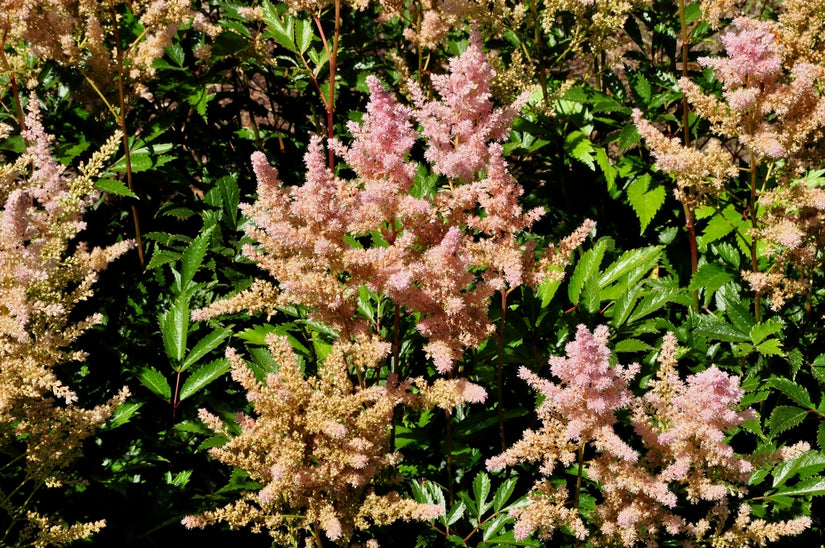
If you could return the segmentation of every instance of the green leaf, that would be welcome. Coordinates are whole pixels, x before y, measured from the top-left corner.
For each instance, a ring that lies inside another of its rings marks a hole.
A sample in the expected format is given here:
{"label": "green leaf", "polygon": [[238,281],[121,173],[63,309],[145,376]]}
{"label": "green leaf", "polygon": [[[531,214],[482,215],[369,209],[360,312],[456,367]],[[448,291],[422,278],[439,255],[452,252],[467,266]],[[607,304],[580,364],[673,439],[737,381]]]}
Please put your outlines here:
{"label": "green leaf", "polygon": [[[137,148],[131,150],[129,155],[131,170],[134,173],[143,172],[160,166],[172,160],[173,156],[163,155],[174,147],[169,143],[159,143],[157,144],[152,144]],[[112,165],[111,169],[116,172],[127,172],[126,156],[122,156]]]}
{"label": "green leaf", "polygon": [[699,267],[696,273],[694,274],[688,287],[689,290],[693,291],[701,289],[705,289],[707,296],[715,292],[733,278],[733,274],[723,267],[713,263],[706,263]]}
{"label": "green leaf", "polygon": [[813,410],[815,407],[806,389],[789,379],[781,377],[773,377],[768,380],[767,385],[776,388],[793,401],[799,405]]}
{"label": "green leaf", "polygon": [[581,299],[581,303],[586,311],[594,315],[599,310],[599,306],[601,301],[600,296],[600,289],[597,277],[593,276],[586,280]]}
{"label": "green leaf", "polygon": [[181,254],[176,252],[166,250],[158,249],[153,254],[147,266],[148,271],[178,260],[181,256]]}
{"label": "green leaf", "polygon": [[116,428],[125,424],[132,418],[143,405],[143,402],[128,402],[117,407],[105,425],[105,429],[108,430]]}
{"label": "green leaf", "polygon": [[811,365],[811,372],[813,377],[821,384],[825,384],[825,354],[821,354],[815,358]]}
{"label": "green leaf", "polygon": [[137,199],[139,197],[122,182],[114,179],[99,179],[94,185],[96,189],[112,194],[122,196],[126,196]]}
{"label": "green leaf", "polygon": [[699,317],[698,324],[694,329],[694,333],[701,335],[711,340],[739,343],[749,339],[749,334],[738,329],[724,319],[708,314]]}
{"label": "green leaf", "polygon": [[201,266],[206,253],[211,235],[215,228],[215,224],[202,231],[198,237],[193,240],[184,252],[182,257],[181,278],[180,286],[181,290],[186,290],[194,277],[195,273]]}
{"label": "green leaf", "polygon": [[165,52],[174,63],[179,67],[183,67],[185,60],[185,54],[184,49],[181,45],[177,44],[172,44],[166,48]]}
{"label": "green leaf", "polygon": [[453,524],[463,517],[464,512],[466,507],[463,501],[460,501],[454,505],[447,514],[444,519],[446,525],[448,526]]}
{"label": "green leaf", "polygon": [[181,366],[180,371],[184,371],[205,355],[215,349],[228,337],[232,334],[232,329],[228,328],[216,328],[208,335],[199,341],[186,357]]}
{"label": "green leaf", "polygon": [[628,272],[637,268],[643,267],[647,270],[652,269],[656,264],[663,250],[663,246],[651,246],[649,247],[630,250],[624,253],[602,273],[599,279],[599,287],[604,288],[609,284],[615,281]]}
{"label": "green leaf", "polygon": [[220,447],[226,444],[230,440],[227,436],[223,434],[217,434],[210,437],[205,440],[198,446],[197,451],[202,451],[211,448],[216,447]]}
{"label": "green leaf", "polygon": [[138,380],[152,392],[167,401],[171,399],[171,388],[165,376],[154,368],[149,367],[142,369],[138,375]]}
{"label": "green leaf", "polygon": [[602,239],[591,249],[584,253],[578,262],[568,284],[568,296],[572,304],[577,305],[579,301],[580,294],[585,282],[597,273],[606,249],[606,240]]}
{"label": "green leaf", "polygon": [[821,496],[825,495],[825,478],[819,477],[815,477],[802,481],[793,486],[785,487],[778,490],[774,496],[778,495],[787,496]]}
{"label": "green leaf", "polygon": [[569,134],[566,138],[563,146],[566,153],[575,159],[587,165],[590,169],[595,171],[595,164],[593,155],[595,149],[591,141],[580,131],[576,130]]}
{"label": "green leaf", "polygon": [[604,174],[607,185],[607,190],[610,191],[615,187],[616,179],[618,171],[610,162],[605,149],[602,147],[596,147],[595,160]]}
{"label": "green leaf", "polygon": [[627,194],[628,200],[635,213],[640,223],[642,234],[646,229],[652,220],[663,205],[666,197],[666,192],[664,186],[659,186],[649,189],[651,178],[649,174],[643,174],[630,184],[627,188]]}
{"label": "green leaf", "polygon": [[311,21],[303,19],[298,19],[296,25],[296,30],[295,34],[297,41],[297,45],[300,52],[303,53],[308,49],[311,43],[313,35],[313,27]]}
{"label": "green leaf", "polygon": [[628,319],[628,324],[632,324],[652,313],[660,309],[669,302],[675,300],[679,291],[678,285],[667,283],[667,279],[653,281],[662,282],[653,284],[652,290],[643,298]]}
{"label": "green leaf", "polygon": [[758,323],[751,328],[750,335],[752,341],[754,345],[757,345],[769,336],[779,332],[784,328],[784,324],[782,321],[775,319],[770,319],[766,321]]}
{"label": "green leaf", "polygon": [[511,497],[514,491],[517,482],[517,478],[512,477],[505,480],[502,484],[496,491],[493,498],[493,507],[496,512],[500,511],[507,503]]}
{"label": "green leaf", "polygon": [[189,296],[186,292],[177,297],[168,310],[162,312],[159,316],[159,322],[166,354],[174,364],[177,367],[184,358],[187,344],[186,343],[189,326]]}
{"label": "green leaf", "polygon": [[817,432],[817,444],[821,451],[825,449],[825,420],[821,420]]}
{"label": "green leaf", "polygon": [[719,240],[734,231],[742,221],[742,215],[739,213],[734,205],[729,205],[721,213],[716,213],[710,220],[701,234],[697,239],[697,243],[700,249],[704,250],[709,243]]}
{"label": "green leaf", "polygon": [[631,84],[633,89],[644,104],[649,104],[651,97],[651,87],[650,83],[643,74],[639,72],[635,72],[631,78]]}
{"label": "green leaf", "polygon": [[777,339],[769,339],[755,346],[758,353],[762,354],[764,356],[784,356],[784,352],[782,349],[782,343]]}
{"label": "green leaf", "polygon": [[777,434],[794,427],[801,423],[806,417],[809,411],[795,406],[777,406],[771,414],[769,421],[770,427],[772,434]]}
{"label": "green leaf", "polygon": [[482,526],[483,532],[482,538],[485,542],[489,540],[494,536],[498,534],[508,521],[512,519],[508,514],[500,514],[491,520],[488,521]]}
{"label": "green leaf", "polygon": [[484,472],[479,472],[476,476],[473,482],[473,489],[475,500],[477,504],[479,517],[486,513],[493,503],[487,501],[490,492],[491,482],[489,476]]}
{"label": "green leaf", "polygon": [[[563,274],[555,276],[550,275],[540,284],[537,293],[541,301],[542,308],[546,308],[549,304],[557,291],[563,280]],[[555,271],[554,273],[561,271],[560,267],[554,266]]]}
{"label": "green leaf", "polygon": [[294,40],[294,18],[288,13],[285,14],[285,20],[282,20],[276,8],[268,0],[263,3],[264,19],[267,25],[267,36],[275,40],[278,44],[294,53],[298,53],[298,48]]}
{"label": "green leaf", "polygon": [[648,344],[638,339],[629,338],[631,339],[624,339],[616,343],[613,350],[617,353],[628,352],[637,352],[650,350],[652,347]]}
{"label": "green leaf", "polygon": [[642,284],[636,284],[621,294],[619,298],[616,302],[613,308],[613,316],[612,323],[614,327],[621,327],[625,322],[634,308],[639,295],[643,288]]}
{"label": "green leaf", "polygon": [[630,123],[622,128],[617,137],[619,150],[622,151],[640,142],[641,141],[641,137],[634,123]]}
{"label": "green leaf", "polygon": [[773,488],[781,486],[788,479],[796,475],[805,478],[818,473],[825,468],[825,455],[817,451],[809,451],[789,461],[778,464],[773,471]]}
{"label": "green leaf", "polygon": [[231,370],[231,366],[228,360],[222,358],[209,363],[202,366],[193,371],[181,388],[179,396],[179,402],[191,396],[212,382],[216,380]]}
{"label": "green leaf", "polygon": [[178,473],[173,477],[170,471],[167,472],[166,481],[168,485],[173,485],[179,487],[185,487],[189,480],[193,471],[190,469],[188,470],[184,470]]}
{"label": "green leaf", "polygon": [[220,190],[223,200],[223,204],[224,210],[231,221],[230,228],[236,228],[238,220],[238,207],[240,200],[240,190],[237,181],[237,176],[225,176],[218,179],[217,184]]}

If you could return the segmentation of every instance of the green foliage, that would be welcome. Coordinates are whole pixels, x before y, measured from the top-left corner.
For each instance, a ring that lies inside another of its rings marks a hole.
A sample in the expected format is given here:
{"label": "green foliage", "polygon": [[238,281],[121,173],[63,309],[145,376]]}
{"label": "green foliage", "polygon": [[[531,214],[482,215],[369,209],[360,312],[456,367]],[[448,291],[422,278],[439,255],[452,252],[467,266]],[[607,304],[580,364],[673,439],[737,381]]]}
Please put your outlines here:
{"label": "green foliage", "polygon": [[[489,306],[497,332],[477,348],[468,348],[455,371],[486,388],[488,400],[444,413],[422,409],[398,411],[393,428],[393,448],[405,457],[392,471],[416,501],[444,505],[445,515],[433,521],[372,528],[355,539],[424,546],[541,546],[536,535],[516,541],[510,511],[523,505],[539,473],[529,465],[512,468],[508,477],[487,474],[483,463],[533,425],[537,401],[515,373],[523,365],[550,379],[548,357],[561,355],[579,324],[611,327],[610,347],[622,363],[637,361],[642,369],[632,389],[641,394],[656,373],[663,333],[673,331],[679,342],[680,367],[697,373],[713,364],[742,378],[742,406],[753,408],[757,416],[729,434],[736,451],[760,455],[804,440],[813,448],[786,462],[758,458],[746,501],[756,516],[776,520],[809,514],[815,521],[799,545],[823,544],[822,496],[825,492],[825,358],[820,320],[825,313],[825,277],[818,267],[806,274],[804,288],[776,310],[743,279],[742,271],[776,272],[782,268],[754,230],[763,226],[767,208],[756,199],[788,178],[801,188],[825,188],[822,168],[791,174],[781,162],[763,163],[751,174],[747,151],[734,140],[726,143],[743,174],[694,207],[695,234],[686,229],[685,208],[673,197],[674,180],[653,167],[654,159],[629,116],[635,107],[669,137],[689,137],[698,149],[712,137],[711,125],[691,111],[684,119],[679,66],[705,91],[721,97],[722,85],[712,71],[696,71],[698,57],[719,51],[717,31],[703,20],[699,2],[687,5],[688,59],[682,59],[678,3],[658,1],[637,9],[614,31],[625,44],[612,71],[574,13],[558,13],[550,30],[527,8],[520,26],[504,14],[495,27],[480,23],[486,51],[494,51],[501,80],[494,85],[495,103],[503,105],[529,84],[538,85],[504,145],[509,167],[524,189],[523,204],[546,211],[523,241],[543,250],[590,217],[597,221],[598,236],[574,252],[570,265],[549,265],[551,276],[536,288],[522,287],[508,295],[503,323],[499,296]],[[225,503],[262,485],[211,460],[206,451],[229,440],[200,423],[198,409],[207,408],[237,433],[236,414],[251,412],[243,390],[231,380],[224,349],[235,347],[261,382],[279,368],[265,341],[268,334],[286,335],[307,377],[318,374],[340,331],[317,321],[309,308],[285,305],[271,318],[234,314],[195,322],[191,312],[246,288],[263,273],[245,257],[240,204],[255,200],[256,182],[249,160],[252,151],[264,151],[287,187],[306,180],[302,158],[311,134],[332,135],[348,144],[347,122],[363,119],[366,74],[376,74],[406,104],[408,76],[432,96],[431,78],[468,42],[464,28],[452,28],[438,46],[419,48],[403,37],[425,15],[419,3],[407,2],[395,18],[373,4],[360,11],[345,5],[336,27],[334,5],[310,13],[268,0],[260,4],[263,20],[251,20],[247,1],[208,1],[197,6],[222,32],[209,37],[185,20],[153,67],[156,76],[129,90],[122,108],[107,91],[108,108],[80,69],[28,53],[0,70],[0,122],[19,128],[18,105],[34,90],[61,162],[77,165],[124,121],[130,150],[128,184],[126,156],[120,151],[94,186],[102,195],[88,213],[80,239],[97,248],[141,234],[146,268],[132,255],[103,272],[96,295],[84,301],[77,317],[99,313],[103,322],[74,344],[89,354],[86,364],[57,371],[77,388],[80,402],[97,402],[127,383],[133,393],[85,448],[86,459],[76,466],[89,485],[49,491],[35,509],[64,508],[67,520],[107,519],[108,527],[87,543],[99,546],[188,546],[203,542],[270,547],[270,539],[220,526],[204,532],[182,528],[181,518]],[[401,309],[394,341],[395,305],[366,285],[358,288],[357,312],[398,353],[379,365],[367,380],[381,386],[391,374],[437,378],[416,326],[423,320]],[[436,201],[447,180],[427,168],[425,147],[418,143],[407,158],[420,163],[408,195]],[[122,23],[121,50],[138,47],[145,28],[125,4],[117,4]],[[14,492],[9,478],[23,470],[15,454],[3,447],[1,493]],[[15,160],[28,146],[19,134],[0,140],[2,161]],[[599,504],[594,482],[581,491],[580,508],[585,515]],[[533,71],[525,83],[508,71],[520,57]],[[551,542],[561,547],[578,545],[564,529]],[[383,233],[353,235],[351,244],[388,237]],[[575,485],[569,470],[553,476],[558,485]],[[335,173],[348,179],[349,167],[336,159]],[[1,44],[8,59],[22,44]],[[822,265],[822,248],[814,247],[814,264]],[[822,151],[812,142],[806,149],[812,156]]]}

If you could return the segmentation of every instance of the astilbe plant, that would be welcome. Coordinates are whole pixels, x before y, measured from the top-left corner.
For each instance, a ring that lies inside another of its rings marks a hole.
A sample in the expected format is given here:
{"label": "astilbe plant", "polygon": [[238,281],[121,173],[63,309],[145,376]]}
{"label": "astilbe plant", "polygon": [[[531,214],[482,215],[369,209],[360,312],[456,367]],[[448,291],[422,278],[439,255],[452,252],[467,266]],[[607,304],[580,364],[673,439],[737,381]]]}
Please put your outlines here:
{"label": "astilbe plant", "polygon": [[4,481],[0,495],[0,507],[7,515],[2,545],[61,545],[74,539],[85,538],[104,525],[103,521],[73,525],[62,522],[58,517],[38,514],[35,495],[43,486],[55,488],[76,482],[70,465],[82,454],[82,444],[129,395],[126,389],[105,403],[92,408],[80,407],[76,393],[59,379],[54,369],[64,363],[82,361],[85,356],[74,344],[83,332],[103,319],[97,314],[77,322],[70,316],[76,304],[89,298],[99,273],[108,263],[131,247],[131,242],[121,242],[104,249],[88,249],[83,243],[70,244],[85,225],[81,217],[96,195],[92,184],[117,146],[119,136],[112,137],[73,177],[50,153],[50,139],[40,123],[37,98],[32,96],[23,137],[27,144],[26,151],[16,162],[0,165],[0,196],[4,203],[0,223],[0,362],[0,446],[3,450]]}
{"label": "astilbe plant", "polygon": [[[736,31],[730,31],[720,37],[727,56],[699,58],[699,64],[713,70],[722,87],[722,98],[702,92],[699,86],[687,78],[680,78],[679,84],[697,114],[709,122],[713,135],[701,148],[686,147],[675,139],[666,137],[635,111],[633,117],[637,127],[653,153],[658,168],[674,176],[677,185],[676,197],[690,208],[709,202],[716,204],[736,194],[736,183],[742,170],[743,198],[750,227],[740,232],[743,243],[750,248],[751,267],[742,273],[758,296],[769,296],[772,308],[779,309],[790,295],[809,292],[809,281],[821,249],[817,219],[822,215],[823,200],[820,189],[807,189],[795,182],[797,175],[820,164],[825,146],[825,98],[818,84],[825,78],[825,68],[820,57],[810,54],[809,46],[816,41],[816,33],[802,28],[797,16],[800,8],[792,4],[787,15],[778,22],[759,21],[745,16],[732,21]],[[769,251],[766,256],[773,261],[769,271],[760,271],[759,260],[761,253],[758,241],[767,242]],[[806,29],[822,29],[822,18],[813,17]],[[782,23],[783,19],[799,34],[793,38]]]}
{"label": "astilbe plant", "polygon": [[[605,545],[633,546],[642,541],[652,546],[668,536],[702,541],[721,546],[763,545],[766,540],[800,533],[811,525],[808,516],[777,523],[751,520],[747,505],[741,503],[735,523],[726,522],[733,505],[745,493],[752,463],[737,455],[725,439],[726,433],[754,415],[752,411],[736,411],[743,393],[737,377],[728,375],[714,366],[681,380],[676,369],[676,341],[672,334],[666,334],[660,355],[660,368],[643,395],[635,396],[628,385],[639,370],[638,364],[611,366],[607,326],[600,326],[592,332],[580,324],[575,339],[566,346],[566,357],[551,357],[551,373],[560,380],[559,384],[539,377],[524,367],[519,374],[545,398],[537,410],[543,426],[525,432],[522,440],[486,463],[490,470],[525,462],[540,462],[544,479],[537,482],[527,505],[512,510],[518,539],[536,530],[545,538],[565,526],[577,537]],[[588,480],[597,482],[596,507],[589,516],[579,512],[585,468]],[[558,464],[578,470],[574,492],[550,480]],[[635,438],[620,434],[622,422],[616,412],[628,408]],[[688,517],[704,507],[708,515],[694,522]]]}
{"label": "astilbe plant", "polygon": [[[450,62],[449,73],[432,79],[441,100],[427,100],[414,82],[414,109],[396,103],[375,77],[369,76],[370,100],[362,122],[348,125],[354,139],[348,146],[334,139],[329,145],[357,176],[348,180],[334,174],[327,166],[321,138],[313,138],[306,154],[307,178],[302,186],[285,187],[261,152],[251,158],[258,181],[258,201],[242,208],[252,221],[244,229],[256,244],[245,245],[244,253],[277,281],[257,280],[249,289],[192,314],[198,320],[238,311],[275,313],[278,307],[299,305],[309,311],[310,318],[333,328],[338,335],[315,375],[305,380],[284,339],[268,339],[280,371],[262,384],[256,381],[232,351],[233,375],[248,391],[258,418],[240,418],[241,434],[211,455],[247,471],[266,487],[223,509],[184,520],[189,527],[219,521],[268,529],[273,537],[283,539],[312,535],[320,544],[322,535],[345,545],[355,530],[401,518],[431,519],[436,509],[403,499],[395,491],[378,496],[376,486],[393,476],[389,469],[398,458],[390,444],[394,413],[400,405],[417,409],[438,406],[448,413],[457,406],[486,400],[485,389],[456,375],[455,365],[466,349],[478,346],[495,331],[487,313],[492,294],[536,283],[563,270],[571,252],[592,230],[592,221],[538,259],[534,245],[520,243],[519,235],[541,215],[541,210],[523,211],[517,200],[523,190],[507,170],[501,145],[524,98],[506,108],[495,108],[488,91],[494,74],[474,34],[465,53]],[[426,341],[423,350],[443,378],[429,379],[424,365],[400,364],[399,319],[401,315],[416,317],[418,331]],[[422,136],[432,171],[446,183],[435,193],[413,191],[420,166],[409,159],[410,150]],[[395,321],[384,341],[379,321],[358,313],[358,300],[363,288],[392,305]],[[225,431],[216,418],[203,414],[213,429]],[[420,120],[422,130],[416,132],[411,119]]]}

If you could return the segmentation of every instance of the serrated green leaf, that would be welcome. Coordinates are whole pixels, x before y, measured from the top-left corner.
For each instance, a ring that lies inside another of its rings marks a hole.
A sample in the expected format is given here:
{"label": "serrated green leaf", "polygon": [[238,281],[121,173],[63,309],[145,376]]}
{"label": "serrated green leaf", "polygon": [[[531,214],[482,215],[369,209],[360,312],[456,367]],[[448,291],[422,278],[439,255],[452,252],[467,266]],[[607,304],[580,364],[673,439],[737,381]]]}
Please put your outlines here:
{"label": "serrated green leaf", "polygon": [[[546,308],[552,300],[563,280],[563,274],[554,276],[551,275],[546,277],[539,286],[537,293],[541,301],[542,308]],[[559,267],[553,267],[557,273],[561,270]]]}
{"label": "serrated green leaf", "polygon": [[209,434],[213,432],[203,423],[190,420],[184,420],[174,425],[174,430],[181,432],[185,432],[199,434]]}
{"label": "serrated green leaf", "polygon": [[132,418],[143,405],[143,402],[127,402],[117,407],[105,425],[105,429],[108,430],[116,428],[125,424]]}
{"label": "serrated green leaf", "polygon": [[298,19],[296,22],[295,37],[296,35],[296,44],[300,52],[303,53],[309,48],[314,33],[312,23],[311,21],[303,19]]}
{"label": "serrated green leaf", "polygon": [[759,344],[754,347],[758,352],[764,356],[783,356],[784,352],[782,349],[782,343],[777,339],[768,339]]}
{"label": "serrated green leaf", "polygon": [[613,308],[613,317],[612,322],[613,326],[617,328],[622,326],[630,315],[634,307],[643,288],[642,284],[635,284],[623,293],[616,302]]}
{"label": "serrated green leaf", "polygon": [[758,323],[751,328],[750,335],[753,344],[757,345],[769,336],[779,332],[784,328],[784,324],[782,321],[775,319],[770,319],[766,321]]}
{"label": "serrated green leaf", "polygon": [[792,486],[787,486],[778,490],[773,496],[821,496],[825,495],[825,478],[819,477],[815,477],[802,481]]}
{"label": "serrated green leaf", "polygon": [[641,136],[634,124],[630,123],[622,128],[617,137],[619,150],[620,152],[640,142],[641,140]]}
{"label": "serrated green leaf", "polygon": [[226,214],[231,221],[230,228],[236,228],[238,220],[238,207],[240,200],[240,190],[237,181],[237,176],[232,176],[226,176],[222,177],[217,180],[217,185],[220,190],[223,201],[223,207]]}
{"label": "serrated green leaf", "polygon": [[604,288],[609,284],[615,281],[625,274],[632,270],[639,268],[650,270],[655,267],[662,252],[663,246],[651,246],[649,247],[630,250],[624,253],[602,273],[599,279],[599,287]]}
{"label": "serrated green leaf", "polygon": [[630,352],[637,352],[650,350],[652,347],[648,344],[638,339],[629,338],[631,339],[624,339],[616,343],[613,350],[617,353]]}
{"label": "serrated green leaf", "polygon": [[513,494],[518,479],[511,477],[504,481],[494,494],[493,501],[493,507],[496,512],[500,511],[507,503]]}
{"label": "serrated green leaf", "polygon": [[573,158],[586,165],[591,169],[595,171],[595,164],[593,154],[595,150],[591,141],[580,131],[577,130],[572,132],[565,138],[564,147],[565,152]]}
{"label": "serrated green leaf", "polygon": [[500,514],[491,520],[486,522],[482,527],[483,531],[482,538],[485,542],[498,534],[508,521],[512,519],[508,514]]}
{"label": "serrated green leaf", "polygon": [[205,440],[198,446],[197,451],[202,451],[211,448],[216,447],[220,447],[226,444],[230,440],[227,436],[223,434],[217,434],[210,437]]}
{"label": "serrated green leaf", "polygon": [[232,329],[228,328],[216,328],[208,335],[200,340],[189,353],[186,357],[181,366],[180,371],[184,371],[205,355],[215,349],[228,337],[232,334]]}
{"label": "serrated green leaf", "polygon": [[615,187],[618,171],[610,162],[605,149],[601,147],[597,147],[595,153],[595,160],[604,174],[607,185],[607,190],[610,191]]}
{"label": "serrated green leaf", "polygon": [[96,189],[112,194],[122,196],[126,196],[137,199],[139,197],[122,182],[114,179],[101,179],[96,181],[94,185]]}
{"label": "serrated green leaf", "polygon": [[446,515],[445,518],[445,523],[448,527],[453,524],[463,517],[464,512],[466,507],[463,501],[460,501],[454,505]]}
{"label": "serrated green leaf", "polygon": [[167,355],[177,368],[184,358],[189,326],[189,296],[186,292],[177,297],[168,310],[162,312],[159,316],[159,323],[165,350]]}
{"label": "serrated green leaf", "polygon": [[651,98],[651,87],[650,83],[642,73],[637,72],[632,75],[631,81],[632,87],[643,103],[648,104]]}
{"label": "serrated green leaf", "polygon": [[821,451],[825,451],[825,420],[821,420],[817,432],[817,445]]}
{"label": "serrated green leaf", "polygon": [[736,271],[739,271],[741,262],[741,255],[738,249],[734,246],[725,242],[720,242],[714,246],[716,253]]}
{"label": "serrated green leaf", "polygon": [[581,297],[581,304],[589,313],[594,314],[599,310],[599,306],[601,301],[600,296],[600,289],[597,276],[592,276],[586,280]]}
{"label": "serrated green leaf", "polygon": [[627,193],[628,201],[635,213],[640,224],[642,234],[665,202],[666,194],[665,187],[659,186],[649,189],[651,178],[649,174],[643,174],[630,184],[627,188]]}
{"label": "serrated green leaf", "polygon": [[285,48],[294,53],[298,53],[298,48],[294,40],[294,18],[287,12],[283,20],[275,8],[268,0],[263,3],[264,19],[267,25],[267,35],[273,39],[280,45]]}
{"label": "serrated green leaf", "polygon": [[181,290],[186,290],[197,271],[201,266],[206,253],[211,235],[216,226],[212,225],[202,230],[198,237],[193,240],[182,255],[181,278],[180,286]]}
{"label": "serrated green leaf", "polygon": [[176,252],[158,249],[154,252],[147,266],[148,271],[178,260],[181,256],[181,254]]}
{"label": "serrated green leaf", "polygon": [[706,295],[712,294],[732,279],[733,279],[733,274],[723,267],[713,263],[706,263],[699,267],[697,271],[693,276],[687,289],[693,291],[701,289],[706,289]]}
{"label": "serrated green leaf", "polygon": [[571,303],[575,305],[579,304],[579,299],[581,291],[584,286],[586,281],[592,277],[597,273],[607,247],[605,240],[600,240],[594,247],[583,254],[577,263],[573,273],[568,284],[568,297]]}
{"label": "serrated green leaf", "polygon": [[773,377],[768,380],[767,384],[779,390],[794,402],[802,406],[813,410],[815,407],[806,389],[789,379],[780,377]]}
{"label": "serrated green leaf", "polygon": [[773,488],[779,487],[792,477],[797,476],[801,478],[806,478],[825,469],[825,455],[817,451],[809,451],[791,460],[780,463],[773,469]]}
{"label": "serrated green leaf", "polygon": [[806,417],[809,411],[795,406],[777,406],[770,415],[769,423],[772,434],[777,434],[794,427],[801,423]]}
{"label": "serrated green leaf", "polygon": [[707,245],[728,235],[736,229],[742,221],[742,216],[733,205],[729,205],[720,213],[716,213],[710,220],[697,240],[700,250],[706,249]]}
{"label": "serrated green leaf", "polygon": [[679,290],[677,285],[656,284],[648,294],[643,297],[628,319],[628,324],[632,324],[660,309],[666,304],[674,300],[678,295]]}
{"label": "serrated green leaf", "polygon": [[478,510],[479,517],[486,513],[488,509],[492,506],[492,502],[487,501],[490,492],[491,482],[489,476],[484,472],[480,472],[475,476],[473,483],[473,491]]}
{"label": "serrated green leaf", "polygon": [[231,366],[228,360],[222,358],[206,364],[194,370],[184,383],[180,390],[179,402],[193,395],[206,386],[219,378],[231,370]]}
{"label": "serrated green leaf", "polygon": [[694,329],[694,333],[701,335],[711,340],[716,340],[721,341],[738,343],[749,339],[749,334],[738,329],[722,318],[711,315],[704,315],[699,317],[698,324]]}
{"label": "serrated green leaf", "polygon": [[171,388],[165,376],[154,368],[148,367],[140,371],[138,375],[138,380],[151,391],[155,394],[166,400],[171,400]]}
{"label": "serrated green leaf", "polygon": [[747,333],[747,338],[750,339],[750,329],[757,323],[755,318],[747,306],[747,301],[741,297],[735,284],[729,283],[724,286],[717,291],[716,296],[717,302],[720,308],[724,310],[726,315],[734,327],[738,330]]}

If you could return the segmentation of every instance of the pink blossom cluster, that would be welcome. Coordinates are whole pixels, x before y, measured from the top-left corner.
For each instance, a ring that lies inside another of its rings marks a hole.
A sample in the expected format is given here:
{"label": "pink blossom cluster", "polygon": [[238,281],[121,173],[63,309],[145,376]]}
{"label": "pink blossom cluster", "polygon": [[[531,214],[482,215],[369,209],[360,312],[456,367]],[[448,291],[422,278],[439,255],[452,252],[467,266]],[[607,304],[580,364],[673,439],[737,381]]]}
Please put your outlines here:
{"label": "pink blossom cluster", "polygon": [[[638,364],[611,366],[607,327],[601,325],[592,332],[580,324],[575,339],[565,347],[566,357],[552,357],[549,365],[558,383],[543,379],[523,367],[519,374],[546,398],[536,411],[543,424],[539,430],[526,430],[522,439],[499,456],[487,460],[488,469],[498,469],[524,462],[542,461],[541,473],[550,477],[557,464],[586,466],[589,478],[599,483],[602,499],[593,516],[596,529],[588,532],[578,512],[570,513],[567,489],[552,487],[547,479],[537,483],[529,505],[515,510],[516,530],[522,538],[537,528],[544,537],[566,524],[582,539],[592,533],[608,542],[631,546],[639,542],[654,541],[663,531],[670,535],[689,534],[694,528],[676,511],[681,494],[692,504],[701,500],[724,504],[730,495],[744,491],[752,465],[736,454],[724,438],[730,430],[755,415],[750,411],[741,412],[736,409],[744,393],[738,379],[713,366],[682,381],[675,369],[676,339],[668,333],[662,346],[662,367],[644,395],[635,397],[628,384],[640,370]],[[622,438],[616,430],[621,426],[616,412],[629,408],[636,439]]]}
{"label": "pink blossom cluster", "polygon": [[[332,173],[326,164],[322,138],[313,138],[304,159],[307,169],[305,185],[284,187],[262,153],[253,154],[252,161],[258,180],[258,201],[242,209],[255,222],[246,231],[258,244],[245,246],[244,252],[279,281],[282,303],[299,303],[310,308],[316,318],[334,327],[346,338],[369,332],[369,322],[356,314],[360,286],[390,299],[410,314],[419,314],[418,331],[428,339],[425,349],[440,373],[448,373],[466,348],[478,345],[495,331],[486,314],[491,294],[540,281],[546,274],[545,264],[537,261],[535,248],[517,237],[542,215],[540,208],[524,212],[518,201],[523,190],[508,171],[500,141],[507,136],[513,119],[524,102],[524,97],[504,109],[494,107],[489,89],[495,72],[484,56],[479,37],[474,34],[465,53],[451,61],[448,74],[433,77],[433,85],[441,99],[428,100],[413,82],[414,109],[397,103],[374,76],[367,77],[371,97],[362,122],[348,125],[354,140],[348,145],[333,139],[328,145],[356,173],[355,179],[344,179]],[[448,178],[448,185],[431,196],[410,193],[420,166],[408,158],[417,140],[424,139],[432,171]],[[420,134],[413,126],[413,118],[422,125]]]}

